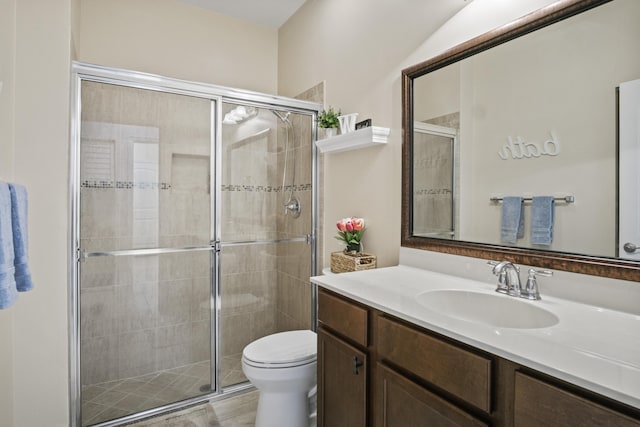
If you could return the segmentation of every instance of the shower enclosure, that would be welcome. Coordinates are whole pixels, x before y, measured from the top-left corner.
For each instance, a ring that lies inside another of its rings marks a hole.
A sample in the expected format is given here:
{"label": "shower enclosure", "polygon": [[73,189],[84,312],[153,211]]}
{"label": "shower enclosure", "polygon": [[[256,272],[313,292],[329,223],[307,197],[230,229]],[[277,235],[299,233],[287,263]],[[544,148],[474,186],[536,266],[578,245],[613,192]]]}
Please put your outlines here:
{"label": "shower enclosure", "polygon": [[240,367],[243,346],[262,336],[290,329],[310,329],[314,324],[313,297],[308,278],[315,273],[316,184],[315,120],[320,104],[76,63],[74,67],[71,180],[72,265],[71,282],[72,425],[114,426],[184,406],[249,389]]}

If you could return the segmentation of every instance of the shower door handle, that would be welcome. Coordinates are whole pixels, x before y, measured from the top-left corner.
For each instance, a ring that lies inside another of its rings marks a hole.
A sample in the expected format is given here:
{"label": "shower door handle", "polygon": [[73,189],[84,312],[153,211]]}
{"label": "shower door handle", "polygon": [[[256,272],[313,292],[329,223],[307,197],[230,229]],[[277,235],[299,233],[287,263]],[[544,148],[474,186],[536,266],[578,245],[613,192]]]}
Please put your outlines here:
{"label": "shower door handle", "polygon": [[215,246],[196,246],[194,247],[177,247],[155,248],[121,250],[105,251],[88,251],[84,249],[79,249],[79,255],[80,260],[96,257],[119,256],[129,256],[152,255],[170,254],[175,253],[186,252],[209,251],[214,251],[216,250]]}
{"label": "shower door handle", "polygon": [[352,360],[353,362],[353,374],[355,375],[359,375],[359,368],[363,366],[364,364],[364,362],[359,360],[357,356],[354,356]]}

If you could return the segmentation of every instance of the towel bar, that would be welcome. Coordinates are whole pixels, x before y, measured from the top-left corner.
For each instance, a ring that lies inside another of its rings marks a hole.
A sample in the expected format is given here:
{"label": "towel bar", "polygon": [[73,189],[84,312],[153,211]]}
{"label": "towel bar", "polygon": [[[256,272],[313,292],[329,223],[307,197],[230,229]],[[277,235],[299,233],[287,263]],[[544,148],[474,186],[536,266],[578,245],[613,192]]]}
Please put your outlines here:
{"label": "towel bar", "polygon": [[[573,195],[566,195],[568,196],[564,196],[554,197],[555,202],[556,201],[568,203],[574,203],[575,199]],[[504,197],[497,197],[493,196],[495,197],[490,197],[490,201],[494,203],[498,203],[502,201]],[[532,197],[523,197],[524,202],[528,201],[532,201]]]}

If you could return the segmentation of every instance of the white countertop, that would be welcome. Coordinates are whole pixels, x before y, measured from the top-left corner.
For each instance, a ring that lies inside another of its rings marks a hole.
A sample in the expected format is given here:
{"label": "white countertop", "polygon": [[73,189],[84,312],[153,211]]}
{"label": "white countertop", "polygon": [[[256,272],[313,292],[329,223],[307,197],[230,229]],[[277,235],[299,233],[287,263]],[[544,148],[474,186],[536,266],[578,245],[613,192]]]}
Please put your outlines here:
{"label": "white countertop", "polygon": [[548,328],[532,329],[513,329],[490,326],[458,319],[429,310],[417,302],[416,297],[426,291],[449,289],[483,292],[505,298],[515,298],[495,293],[495,285],[407,266],[399,266],[349,273],[312,277],[311,281],[320,286],[415,324],[507,359],[640,409],[640,316],[542,295],[542,301],[518,300],[529,304],[533,304],[554,313],[560,320],[557,324]]}

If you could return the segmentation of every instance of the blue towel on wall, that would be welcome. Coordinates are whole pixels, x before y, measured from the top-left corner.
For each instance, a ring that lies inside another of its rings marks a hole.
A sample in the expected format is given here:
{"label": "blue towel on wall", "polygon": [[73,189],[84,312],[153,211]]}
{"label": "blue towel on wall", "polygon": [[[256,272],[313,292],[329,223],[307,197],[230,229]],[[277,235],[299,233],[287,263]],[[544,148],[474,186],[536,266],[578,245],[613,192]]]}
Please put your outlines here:
{"label": "blue towel on wall", "polygon": [[11,215],[13,234],[15,277],[16,287],[19,292],[23,292],[31,290],[33,286],[27,260],[28,254],[27,246],[28,242],[27,225],[28,212],[27,193],[25,187],[17,184],[9,184],[9,188],[11,193]]}
{"label": "blue towel on wall", "polygon": [[550,246],[553,238],[554,214],[554,198],[549,196],[532,197],[531,241],[532,244]]}
{"label": "blue towel on wall", "polygon": [[512,197],[503,197],[501,224],[501,240],[508,243],[516,243],[517,239],[523,237],[524,233],[524,214],[523,197]]}
{"label": "blue towel on wall", "polygon": [[17,291],[14,272],[14,251],[13,242],[11,196],[8,184],[0,181],[0,309],[7,308],[14,304],[17,298]]}

